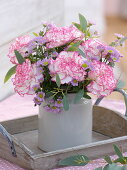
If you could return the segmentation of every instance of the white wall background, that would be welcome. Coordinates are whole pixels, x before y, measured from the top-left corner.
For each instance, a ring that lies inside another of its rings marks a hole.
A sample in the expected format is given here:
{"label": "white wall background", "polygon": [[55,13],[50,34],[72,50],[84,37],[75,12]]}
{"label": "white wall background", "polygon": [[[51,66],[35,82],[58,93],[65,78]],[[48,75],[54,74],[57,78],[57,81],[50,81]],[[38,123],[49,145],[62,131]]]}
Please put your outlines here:
{"label": "white wall background", "polygon": [[100,32],[101,35],[104,31],[105,26],[104,13],[104,0],[65,0],[65,25],[67,25],[73,22],[78,22],[78,14],[80,13],[82,14],[88,19],[95,22],[96,24],[95,28]]}
{"label": "white wall background", "polygon": [[32,32],[40,29],[41,27],[42,20],[47,21],[47,20],[51,20],[55,22],[56,23],[63,25],[64,7],[64,0],[13,0],[0,0],[0,100],[1,100],[10,95],[14,92],[13,89],[11,81],[10,81],[6,84],[3,83],[4,77],[8,69],[12,66],[9,61],[8,57],[6,56],[8,51],[9,44],[13,39],[26,33],[32,33]]}

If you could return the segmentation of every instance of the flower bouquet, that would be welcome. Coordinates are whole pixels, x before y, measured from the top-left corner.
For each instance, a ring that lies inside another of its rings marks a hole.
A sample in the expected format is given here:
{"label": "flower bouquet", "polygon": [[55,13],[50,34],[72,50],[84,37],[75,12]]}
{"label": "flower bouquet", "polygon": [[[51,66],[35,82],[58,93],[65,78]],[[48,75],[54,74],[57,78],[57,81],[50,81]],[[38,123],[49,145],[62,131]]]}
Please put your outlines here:
{"label": "flower bouquet", "polygon": [[[64,27],[58,27],[53,24],[43,23],[43,29],[38,33],[33,33],[34,37],[32,38],[28,35],[23,36],[15,39],[17,40],[10,45],[8,56],[10,60],[14,65],[7,73],[5,77],[5,82],[14,74],[12,81],[14,86],[15,92],[22,96],[26,95],[35,95],[33,99],[35,106],[43,104],[43,109],[47,112],[57,115],[64,112],[69,110],[69,105],[78,103],[82,98],[90,99],[88,93],[92,93],[98,97],[103,97],[109,95],[116,87],[118,83],[118,80],[116,80],[113,72],[113,68],[116,62],[119,62],[120,58],[122,57],[120,53],[116,50],[115,46],[123,44],[124,38],[123,36],[118,34],[116,35],[117,39],[109,45],[102,42],[98,39],[97,31],[90,31],[93,24],[85,19],[85,17],[79,14],[80,23],[74,23],[70,26]],[[70,103],[69,94],[74,94],[73,100]]]}

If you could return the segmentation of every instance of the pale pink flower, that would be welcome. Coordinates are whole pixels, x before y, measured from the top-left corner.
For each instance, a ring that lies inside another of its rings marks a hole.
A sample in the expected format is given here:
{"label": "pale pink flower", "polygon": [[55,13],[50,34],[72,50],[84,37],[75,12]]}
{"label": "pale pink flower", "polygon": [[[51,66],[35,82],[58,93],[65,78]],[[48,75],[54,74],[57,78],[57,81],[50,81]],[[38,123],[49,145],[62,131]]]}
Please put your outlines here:
{"label": "pale pink flower", "polygon": [[117,33],[113,34],[119,39],[126,37],[125,36],[121,34]]}
{"label": "pale pink flower", "polygon": [[62,99],[58,98],[55,102],[54,106],[56,106],[60,108],[63,107]]}
{"label": "pale pink flower", "polygon": [[102,96],[106,96],[110,94],[111,94],[111,93],[114,89],[115,87],[116,89],[116,84],[117,82],[114,76],[113,69],[113,68],[106,64],[102,62],[98,61],[94,61],[93,64],[94,69],[88,73],[88,78],[89,78],[93,81],[87,86],[87,90],[93,94],[98,96],[98,97]]}
{"label": "pale pink flower", "polygon": [[45,110],[45,111],[54,113],[58,114],[56,113],[61,113],[62,109],[58,107],[53,105],[54,106],[46,105],[43,107]]}
{"label": "pale pink flower", "polygon": [[91,39],[84,41],[80,46],[80,47],[83,51],[88,59],[93,60],[91,59],[95,60],[93,59],[98,60],[100,60],[101,56],[101,51],[102,53],[103,57],[104,56],[108,53],[107,52],[105,53],[105,49],[104,51],[103,53],[102,51],[99,47],[98,49],[98,45],[100,48],[100,46],[104,49],[106,48],[107,45],[103,44],[103,43],[96,39]]}
{"label": "pale pink flower", "polygon": [[79,52],[68,52],[64,51],[59,54],[59,55],[56,59],[56,60],[51,59],[51,61],[49,65],[50,75],[52,76],[52,80],[55,81],[56,81],[56,74],[58,74],[60,78],[61,82],[61,84],[68,83],[72,81],[74,79],[76,79],[78,81],[83,81],[85,77],[86,73],[82,66],[83,63],[85,59],[81,56],[77,53]]}
{"label": "pale pink flower", "polygon": [[49,29],[50,29],[56,25],[52,22],[42,21],[43,26],[45,26]]}
{"label": "pale pink flower", "polygon": [[27,95],[33,94],[35,93],[33,89],[33,85],[37,84],[36,75],[36,67],[33,63],[32,65],[29,60],[26,60],[23,64],[19,64],[17,65],[15,77],[12,79],[13,83],[14,87],[15,85],[15,90],[19,95],[23,96],[25,94],[29,94]]}
{"label": "pale pink flower", "polygon": [[14,53],[14,50],[18,50],[23,56],[24,58],[26,54],[25,53],[27,50],[28,43],[30,42],[30,36],[26,35],[24,36],[23,36],[16,38],[15,42],[13,42],[10,46],[8,56],[10,59],[10,60],[13,64],[17,64],[18,62]]}
{"label": "pale pink flower", "polygon": [[55,27],[57,26],[50,27],[52,28],[48,31],[47,31],[44,37],[47,41],[47,48],[52,48],[63,45],[76,39],[77,40],[79,40],[83,38],[83,33],[78,30],[77,28],[72,25],[68,27],[67,26],[63,27]]}

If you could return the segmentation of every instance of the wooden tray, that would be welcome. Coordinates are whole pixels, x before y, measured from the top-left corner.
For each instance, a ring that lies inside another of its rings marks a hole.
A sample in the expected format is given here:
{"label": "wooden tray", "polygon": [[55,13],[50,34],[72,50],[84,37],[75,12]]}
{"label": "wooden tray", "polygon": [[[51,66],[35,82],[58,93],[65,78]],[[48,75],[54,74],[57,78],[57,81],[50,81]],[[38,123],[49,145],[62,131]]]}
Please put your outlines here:
{"label": "wooden tray", "polygon": [[[94,106],[93,111],[93,142],[89,144],[75,147],[57,151],[47,153],[40,150],[37,146],[38,131],[37,128],[38,123],[38,119],[37,115],[18,119],[6,121],[0,123],[6,128],[0,133],[5,133],[6,129],[8,134],[4,135],[0,134],[0,157],[1,157],[22,167],[27,169],[40,170],[50,170],[57,167],[58,161],[72,155],[79,154],[86,154],[89,158],[93,159],[102,157],[107,154],[110,155],[114,153],[113,148],[114,143],[122,147],[123,151],[127,151],[127,118],[123,115],[111,110],[98,106]],[[12,154],[7,142],[6,137],[9,141],[13,141],[12,145],[9,143],[12,148],[14,143],[15,150],[13,154],[17,157],[12,156]],[[15,154],[16,151],[16,156]]]}

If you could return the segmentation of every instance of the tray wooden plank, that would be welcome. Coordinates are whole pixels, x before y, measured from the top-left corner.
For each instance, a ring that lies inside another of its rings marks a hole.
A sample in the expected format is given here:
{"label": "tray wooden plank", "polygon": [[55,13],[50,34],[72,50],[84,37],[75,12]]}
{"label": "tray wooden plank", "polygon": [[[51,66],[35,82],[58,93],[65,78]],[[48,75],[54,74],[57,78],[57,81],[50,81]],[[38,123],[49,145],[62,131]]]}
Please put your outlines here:
{"label": "tray wooden plank", "polygon": [[0,122],[0,124],[2,124],[5,128],[11,135],[24,132],[38,129],[38,115],[34,115],[32,116],[14,119],[12,120]]}
{"label": "tray wooden plank", "polygon": [[113,138],[121,136],[126,136],[127,134],[127,117],[126,117],[123,115],[115,111],[107,109],[103,107],[97,106],[99,107],[95,106],[94,105],[93,116],[93,130],[99,133],[103,134],[107,136],[113,137]]}
{"label": "tray wooden plank", "polygon": [[18,141],[13,138],[13,140],[14,142],[17,155],[17,157],[13,157],[11,153],[10,149],[8,145],[8,143],[2,135],[0,133],[0,157],[7,160],[20,166],[27,169],[30,169],[31,165],[31,157],[28,153],[24,151],[23,147],[21,147],[21,145],[19,141]]}
{"label": "tray wooden plank", "polygon": [[[37,147],[38,143],[37,144],[38,138],[38,130],[32,130],[34,131],[29,131],[17,134],[14,134],[15,139],[16,138],[22,143],[26,146],[32,151],[34,151],[32,152],[36,154],[34,155],[40,154],[47,153],[41,150]],[[93,132],[92,137],[92,142],[102,141],[103,140],[110,139],[110,137],[106,136],[103,135],[95,132]]]}
{"label": "tray wooden plank", "polygon": [[[1,134],[0,136],[0,155],[1,157],[19,165],[27,169],[40,170],[46,170],[50,169],[57,167],[58,161],[72,155],[79,154],[84,154],[88,156],[88,157],[92,159],[99,158],[107,154],[111,155],[114,153],[112,145],[116,144],[122,147],[123,151],[127,151],[127,118],[124,116],[116,112],[102,107],[96,106],[94,106],[93,111],[93,130],[97,132],[93,132],[93,143],[57,151],[47,153],[40,150],[37,146],[37,131],[38,119],[37,115],[24,118],[17,119],[9,121],[1,122],[1,123],[7,130],[12,136],[17,154],[16,158],[12,156],[10,150],[8,146],[8,144],[5,139]],[[114,138],[110,139],[112,138],[110,137],[116,137]],[[100,133],[95,133],[98,132]]]}

